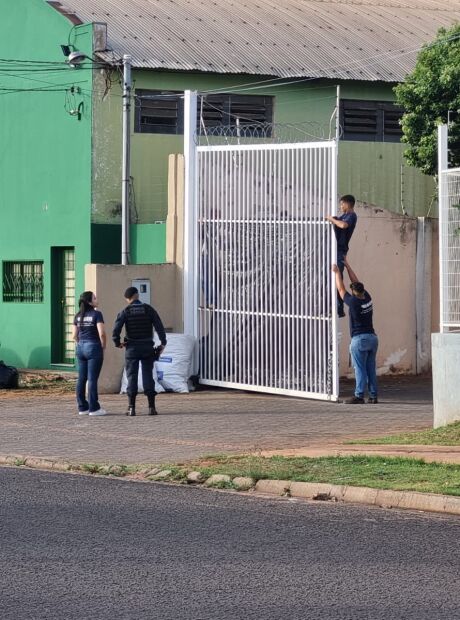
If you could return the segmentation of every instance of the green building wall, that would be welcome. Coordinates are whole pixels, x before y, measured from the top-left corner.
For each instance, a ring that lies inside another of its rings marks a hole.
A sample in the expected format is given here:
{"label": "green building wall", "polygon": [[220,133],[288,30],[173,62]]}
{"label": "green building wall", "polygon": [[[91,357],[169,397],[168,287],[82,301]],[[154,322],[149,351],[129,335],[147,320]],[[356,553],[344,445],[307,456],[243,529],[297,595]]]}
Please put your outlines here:
{"label": "green building wall", "polygon": [[[64,65],[64,58],[60,45],[70,43],[91,56],[92,49],[92,25],[72,28],[71,23],[42,0],[0,0],[3,26],[0,49],[0,58],[63,63],[60,67],[30,65],[26,68],[9,64],[9,73],[2,73],[0,80],[1,87],[11,89],[0,96],[0,211],[3,217],[0,232],[0,261],[42,260],[44,264],[44,303],[24,303],[4,302],[0,295],[0,358],[19,367],[48,367],[51,362],[51,341],[56,325],[52,325],[52,308],[57,301],[51,298],[53,270],[51,258],[52,248],[75,247],[77,295],[84,285],[84,265],[91,260],[90,240],[92,73],[88,68],[72,69]],[[68,113],[80,105],[81,119]],[[75,86],[74,94],[65,91]]]}

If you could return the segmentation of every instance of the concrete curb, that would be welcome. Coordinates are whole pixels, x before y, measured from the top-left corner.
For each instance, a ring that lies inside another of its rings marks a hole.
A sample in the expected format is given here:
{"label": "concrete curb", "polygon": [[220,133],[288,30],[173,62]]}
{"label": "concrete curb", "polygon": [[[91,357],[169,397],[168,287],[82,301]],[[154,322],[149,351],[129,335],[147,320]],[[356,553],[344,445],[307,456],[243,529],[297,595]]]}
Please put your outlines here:
{"label": "concrete curb", "polygon": [[[364,487],[345,486],[322,483],[313,483],[282,480],[270,480],[264,479],[256,482],[251,490],[259,493],[277,496],[295,497],[319,501],[346,502],[358,504],[372,505],[384,508],[392,508],[407,509],[456,515],[460,515],[460,497],[405,491],[382,490]],[[67,461],[56,459],[49,459],[19,455],[0,456],[0,465],[23,466],[51,471],[84,473],[91,474],[79,465],[73,465]],[[199,486],[206,486],[205,479],[199,482]],[[156,476],[151,476],[145,480],[151,480]]]}
{"label": "concrete curb", "polygon": [[460,515],[460,497],[414,492],[383,490],[364,487],[358,487],[335,485],[320,483],[297,482],[277,480],[259,480],[254,487],[257,492],[274,495],[282,495],[307,499],[325,501],[339,501],[372,505],[387,508],[397,508]]}

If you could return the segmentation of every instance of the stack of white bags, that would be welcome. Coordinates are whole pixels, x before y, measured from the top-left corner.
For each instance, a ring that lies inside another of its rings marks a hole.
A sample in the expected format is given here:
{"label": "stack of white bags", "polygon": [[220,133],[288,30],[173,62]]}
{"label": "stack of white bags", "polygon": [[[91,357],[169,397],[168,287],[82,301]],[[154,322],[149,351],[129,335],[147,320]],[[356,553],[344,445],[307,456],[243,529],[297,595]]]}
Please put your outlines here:
{"label": "stack of white bags", "polygon": [[[197,361],[197,342],[196,338],[190,335],[174,333],[167,333],[167,345],[159,359],[155,362],[153,370],[153,376],[155,383],[155,388],[157,393],[168,391],[183,393],[187,393],[193,388],[190,378],[198,374]],[[122,377],[121,388],[120,394],[126,393],[127,385],[126,371],[124,369]],[[139,392],[143,391],[141,364],[139,364],[138,387]]]}

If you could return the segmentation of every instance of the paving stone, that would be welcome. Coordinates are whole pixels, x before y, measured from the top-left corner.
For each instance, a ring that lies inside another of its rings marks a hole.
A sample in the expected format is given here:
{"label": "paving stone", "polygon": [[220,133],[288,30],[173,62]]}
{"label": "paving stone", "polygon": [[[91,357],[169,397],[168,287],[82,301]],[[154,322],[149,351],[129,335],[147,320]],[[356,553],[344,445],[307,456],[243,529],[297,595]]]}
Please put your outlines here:
{"label": "paving stone", "polygon": [[170,469],[165,469],[167,470],[162,470],[155,474],[151,476],[150,477],[151,480],[159,481],[168,479],[171,476],[172,472]]}
{"label": "paving stone", "polygon": [[238,490],[242,491],[246,491],[254,487],[255,485],[255,481],[253,478],[249,477],[236,477],[232,479],[232,483],[234,487]]}
{"label": "paving stone", "polygon": [[[0,392],[0,455],[28,455],[38,458],[63,460],[72,463],[150,463],[154,465],[192,460],[206,455],[321,446],[341,442],[349,438],[367,437],[426,428],[432,424],[433,414],[430,383],[427,378],[414,377],[380,378],[380,404],[356,407],[341,404],[222,389],[199,390],[190,394],[160,394],[156,400],[160,414],[152,426],[149,416],[138,416],[132,419],[125,416],[125,397],[117,394],[103,395],[103,405],[111,413],[95,420],[75,413],[75,400],[72,394],[45,396],[31,390],[21,390],[15,394]],[[352,382],[344,382],[343,387],[344,396],[352,393]]]}
{"label": "paving stone", "polygon": [[187,481],[191,483],[201,483],[205,481],[205,477],[201,472],[197,471],[192,471],[187,474]]}
{"label": "paving stone", "polygon": [[209,487],[232,483],[231,482],[231,478],[229,475],[223,474],[213,474],[206,480],[204,484]]}
{"label": "paving stone", "polygon": [[283,496],[289,494],[290,492],[291,481],[281,480],[258,480],[255,486],[255,490],[261,493],[265,493]]}

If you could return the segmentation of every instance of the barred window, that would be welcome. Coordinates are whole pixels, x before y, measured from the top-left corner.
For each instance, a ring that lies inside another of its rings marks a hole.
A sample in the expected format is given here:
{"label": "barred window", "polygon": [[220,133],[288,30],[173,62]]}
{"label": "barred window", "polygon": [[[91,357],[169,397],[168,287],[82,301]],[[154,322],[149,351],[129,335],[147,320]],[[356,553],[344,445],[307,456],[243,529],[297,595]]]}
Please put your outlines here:
{"label": "barred window", "polygon": [[[273,97],[267,96],[227,94],[217,94],[204,96],[202,102],[198,100],[197,123],[197,131],[202,132],[200,124],[200,114],[202,113],[204,123],[207,128],[221,127],[227,136],[230,126],[237,133],[237,127],[251,126],[264,128],[264,135],[269,135],[266,128],[273,122]],[[135,131],[139,133],[183,134],[184,128],[184,101],[182,92],[172,93],[150,90],[136,90],[135,121]]]}
{"label": "barred window", "polygon": [[208,95],[204,97],[202,103],[199,101],[197,124],[200,133],[205,133],[200,125],[200,112],[202,112],[203,121],[206,128],[222,128],[224,135],[238,135],[239,128],[251,127],[251,136],[257,136],[260,127],[260,133],[267,137],[271,137],[271,125],[273,121],[273,97],[267,96],[224,94]]}
{"label": "barred window", "polygon": [[399,142],[402,135],[402,131],[399,122],[403,113],[403,109],[389,102],[384,102],[360,100],[346,100],[341,100],[341,123],[343,127],[343,140],[367,141],[384,142]]}
{"label": "barred window", "polygon": [[173,93],[165,94],[160,91],[146,90],[136,90],[135,109],[135,131],[139,133],[172,134],[183,134],[183,95],[178,93]]}
{"label": "barred window", "polygon": [[10,261],[3,261],[3,302],[22,302],[39,303],[43,302],[43,292],[44,288],[43,279],[43,261],[20,261],[16,262]]}

